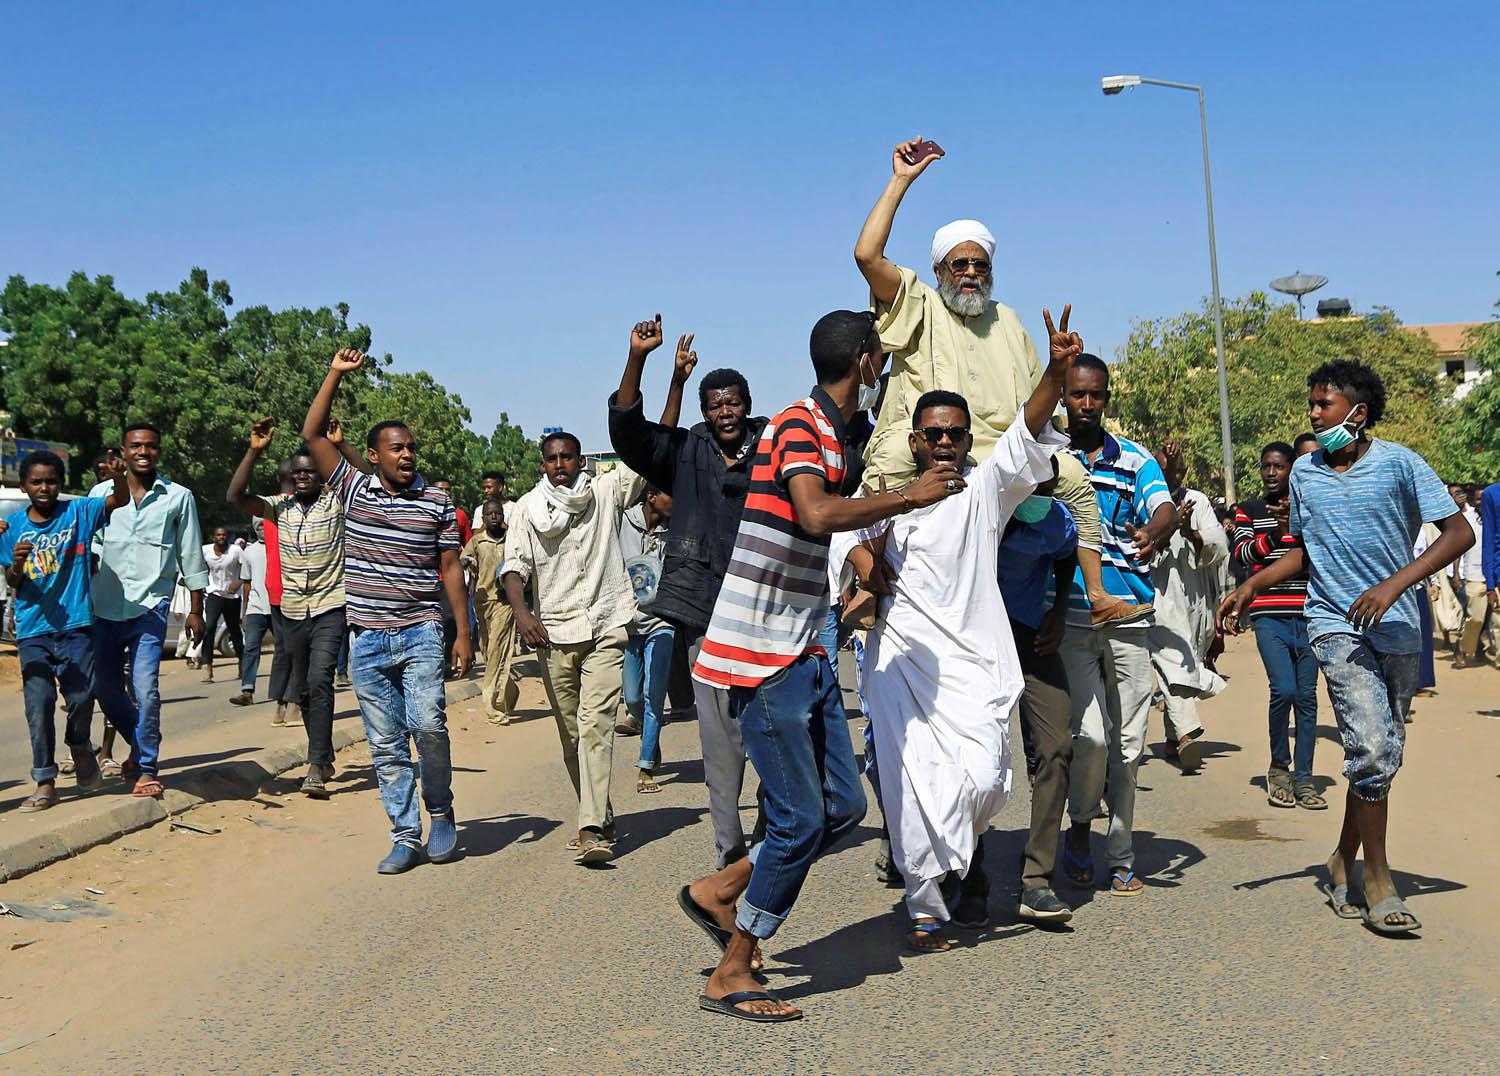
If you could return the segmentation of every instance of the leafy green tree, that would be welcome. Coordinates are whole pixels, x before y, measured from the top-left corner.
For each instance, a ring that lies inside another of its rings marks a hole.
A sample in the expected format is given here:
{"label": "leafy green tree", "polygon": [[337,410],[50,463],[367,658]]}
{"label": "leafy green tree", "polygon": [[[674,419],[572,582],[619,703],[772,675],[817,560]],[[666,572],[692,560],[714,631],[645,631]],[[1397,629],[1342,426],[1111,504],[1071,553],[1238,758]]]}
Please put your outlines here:
{"label": "leafy green tree", "polygon": [[[1377,433],[1407,445],[1436,463],[1443,458],[1442,443],[1450,416],[1448,386],[1438,377],[1435,346],[1424,336],[1400,331],[1394,313],[1382,309],[1360,318],[1301,322],[1292,304],[1273,305],[1263,292],[1226,302],[1224,314],[1233,455],[1241,498],[1258,491],[1258,456],[1264,443],[1289,439],[1308,428],[1306,376],[1321,362],[1351,357],[1374,367],[1385,382],[1390,403]],[[1112,375],[1112,412],[1125,433],[1153,448],[1170,436],[1185,444],[1190,482],[1213,493],[1223,492],[1219,406],[1211,308],[1207,303],[1201,310],[1174,318],[1136,323]]]}
{"label": "leafy green tree", "polygon": [[[301,421],[334,353],[343,346],[369,350],[371,328],[350,322],[348,305],[277,310],[257,305],[229,314],[233,301],[229,284],[195,267],[174,291],[148,293],[144,302],[122,295],[111,277],[74,273],[61,289],[12,276],[0,294],[0,330],[11,335],[8,346],[0,350],[0,397],[23,433],[76,446],[73,489],[91,483],[91,459],[104,446],[117,445],[126,423],[146,420],[164,432],[162,471],[196,491],[205,523],[243,523],[222,502],[223,490],[244,449],[249,424],[265,414],[275,418],[278,431],[255,479],[256,488],[270,490],[276,463],[299,445]],[[370,425],[389,418],[403,418],[417,435],[423,473],[452,480],[462,505],[478,498],[480,471],[494,466],[506,471],[513,496],[531,486],[539,459],[535,446],[504,414],[489,440],[469,429],[470,410],[427,373],[396,371],[388,353],[344,381],[336,411],[352,440],[361,445]]]}
{"label": "leafy green tree", "polygon": [[1490,483],[1500,480],[1500,301],[1492,320],[1470,331],[1465,341],[1482,377],[1464,397],[1453,401],[1444,464],[1440,471],[1448,481]]}

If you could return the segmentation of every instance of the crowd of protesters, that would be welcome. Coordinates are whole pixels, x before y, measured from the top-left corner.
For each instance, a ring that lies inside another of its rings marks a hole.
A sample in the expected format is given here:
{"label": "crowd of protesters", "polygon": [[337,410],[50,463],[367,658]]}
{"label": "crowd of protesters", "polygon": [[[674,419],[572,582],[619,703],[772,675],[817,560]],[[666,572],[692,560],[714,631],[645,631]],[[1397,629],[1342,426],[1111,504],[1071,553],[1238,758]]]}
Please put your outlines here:
{"label": "crowd of protesters", "polygon": [[[254,521],[242,543],[221,526],[204,545],[193,493],[157,471],[162,435],[149,424],[128,425],[88,497],[63,500],[64,461],[38,451],[19,467],[29,506],[8,518],[0,545],[13,598],[36,788],[20,809],[40,812],[58,802],[54,708],[61,692],[68,766],[81,793],[100,788],[112,763],[134,796],[162,795],[159,663],[172,616],[211,680],[220,624],[239,665],[238,706],[253,704],[264,640],[275,640],[269,690],[279,723],[306,727],[306,796],[330,796],[335,692],[348,669],[392,833],[381,874],[455,859],[459,845],[444,683],[482,659],[485,715],[508,725],[517,706],[516,656],[534,650],[579,812],[567,854],[587,866],[616,856],[611,776],[616,735],[639,734],[636,793],[655,794],[674,661],[690,665],[716,870],[680,886],[678,905],[723,952],[698,1002],[705,1010],[763,1023],[802,1015],[760,983],[761,947],[789,917],[813,862],[866,815],[865,775],[886,822],[881,874],[905,889],[906,947],[925,954],[952,948],[951,928],[986,925],[989,889],[981,839],[1012,790],[1010,718],[1016,714],[1031,803],[1018,915],[1045,924],[1071,919],[1066,885],[1139,897],[1133,834],[1136,783],[1154,703],[1163,708],[1163,754],[1188,774],[1205,765],[1199,704],[1225,688],[1214,663],[1226,634],[1252,629],[1269,685],[1266,796],[1273,808],[1328,809],[1313,770],[1320,674],[1345,747],[1346,809],[1324,886],[1332,911],[1389,935],[1418,929],[1386,862],[1386,819],[1415,695],[1431,688],[1434,635],[1451,647],[1456,666],[1497,659],[1494,619],[1500,570],[1500,487],[1446,486],[1414,452],[1371,435],[1388,406],[1380,376],[1353,359],[1327,363],[1307,373],[1309,432],[1262,449],[1259,497],[1227,506],[1190,485],[1180,444],[1143,445],[1110,429],[1110,370],[1070,327],[1071,308],[1044,312],[1045,362],[1016,312],[991,297],[996,240],[978,220],[955,220],[934,234],[930,285],[884,253],[904,193],[943,153],[917,140],[894,147],[891,177],[854,245],[870,308],[827,313],[809,335],[813,389],[769,418],[754,416],[748,378],[721,368],[698,380],[699,423],[680,424],[683,395],[698,362],[692,335],[680,337],[660,418],[645,417],[644,368],[665,337],[660,316],[635,324],[607,422],[620,465],[591,474],[577,436],[555,431],[540,441],[541,477],[515,504],[504,500],[504,475],[486,471],[483,501],[469,514],[418,469],[419,444],[399,418],[376,424],[356,450],[332,416],[342,378],[365,363],[360,351],[339,350],[268,495],[249,492],[276,421],[256,420],[225,500]],[[860,760],[850,736],[837,665],[843,648],[869,718]],[[759,777],[759,824],[746,835],[739,810],[747,761]],[[96,701],[110,730],[101,751],[91,742]],[[1101,865],[1091,836],[1103,824]],[[115,764],[112,736],[130,750]]]}

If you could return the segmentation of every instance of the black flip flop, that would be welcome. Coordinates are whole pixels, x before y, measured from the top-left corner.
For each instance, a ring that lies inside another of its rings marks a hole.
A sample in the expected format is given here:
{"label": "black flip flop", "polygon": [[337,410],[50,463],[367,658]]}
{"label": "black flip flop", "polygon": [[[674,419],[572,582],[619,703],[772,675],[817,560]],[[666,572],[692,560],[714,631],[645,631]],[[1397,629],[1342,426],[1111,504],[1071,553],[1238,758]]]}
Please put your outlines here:
{"label": "black flip flop", "polygon": [[801,1019],[803,1014],[799,1011],[791,1014],[772,1014],[751,1012],[737,1008],[737,1004],[753,1001],[768,1001],[780,1003],[780,999],[768,991],[742,991],[729,994],[717,999],[701,994],[699,1004],[701,1010],[722,1014],[751,1022],[779,1023]]}
{"label": "black flip flop", "polygon": [[725,951],[732,936],[731,932],[720,927],[710,914],[693,900],[690,893],[690,886],[684,884],[679,891],[677,901],[684,913],[712,939],[721,952]]}

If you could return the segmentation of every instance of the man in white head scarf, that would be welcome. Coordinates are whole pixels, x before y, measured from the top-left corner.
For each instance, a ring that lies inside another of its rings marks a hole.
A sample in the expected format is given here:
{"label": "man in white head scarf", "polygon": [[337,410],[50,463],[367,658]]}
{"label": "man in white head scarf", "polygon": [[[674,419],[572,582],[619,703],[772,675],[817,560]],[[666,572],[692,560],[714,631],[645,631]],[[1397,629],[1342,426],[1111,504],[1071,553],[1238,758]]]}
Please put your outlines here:
{"label": "man in white head scarf", "polygon": [[[863,226],[855,248],[855,259],[869,284],[881,342],[892,354],[889,384],[866,454],[865,485],[875,488],[882,476],[893,486],[908,479],[914,466],[908,444],[913,405],[926,391],[947,390],[965,395],[971,410],[974,461],[987,459],[1043,374],[1033,343],[1015,310],[991,298],[996,239],[979,220],[960,219],[941,227],[934,236],[930,256],[937,289],[923,283],[914,270],[897,266],[884,255],[896,212],[910,184],[944,153],[917,153],[920,138],[897,145],[892,156],[893,174]],[[1080,464],[1062,455],[1056,497],[1068,506],[1079,532],[1078,554],[1096,625],[1132,622],[1151,614],[1151,606],[1131,604],[1109,594],[1102,583],[1100,553],[1102,539],[1097,500]]]}

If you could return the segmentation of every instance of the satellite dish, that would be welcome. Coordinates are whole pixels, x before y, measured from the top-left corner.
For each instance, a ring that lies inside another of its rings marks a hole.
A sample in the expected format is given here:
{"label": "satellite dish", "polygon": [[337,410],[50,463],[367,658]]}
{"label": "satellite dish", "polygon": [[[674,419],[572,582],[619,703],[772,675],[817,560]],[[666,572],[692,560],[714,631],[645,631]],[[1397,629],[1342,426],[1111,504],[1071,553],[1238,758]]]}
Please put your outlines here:
{"label": "satellite dish", "polygon": [[1295,274],[1272,280],[1269,285],[1273,290],[1296,297],[1298,307],[1299,321],[1302,317],[1303,310],[1302,301],[1304,296],[1324,286],[1329,281],[1326,276],[1311,274],[1304,274],[1299,271]]}

